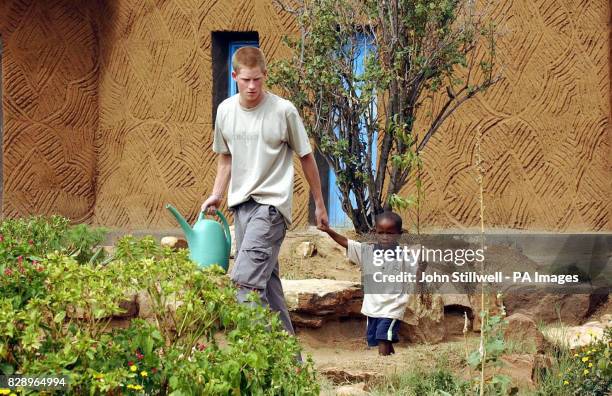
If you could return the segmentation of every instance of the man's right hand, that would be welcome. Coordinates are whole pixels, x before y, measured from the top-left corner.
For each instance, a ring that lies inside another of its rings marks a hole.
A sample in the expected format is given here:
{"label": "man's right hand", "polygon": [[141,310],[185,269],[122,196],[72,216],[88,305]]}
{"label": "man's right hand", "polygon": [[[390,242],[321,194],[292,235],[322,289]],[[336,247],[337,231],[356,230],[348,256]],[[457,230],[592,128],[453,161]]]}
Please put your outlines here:
{"label": "man's right hand", "polygon": [[218,195],[211,195],[206,199],[202,205],[201,210],[206,212],[207,214],[212,215],[213,215],[222,202],[222,197]]}

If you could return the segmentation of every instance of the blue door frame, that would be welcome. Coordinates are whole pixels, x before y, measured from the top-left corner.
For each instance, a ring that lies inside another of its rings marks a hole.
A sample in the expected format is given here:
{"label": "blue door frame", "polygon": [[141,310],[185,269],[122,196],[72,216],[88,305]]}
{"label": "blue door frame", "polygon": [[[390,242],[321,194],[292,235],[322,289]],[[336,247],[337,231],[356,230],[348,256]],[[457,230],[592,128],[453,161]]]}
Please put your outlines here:
{"label": "blue door frame", "polygon": [[[353,228],[352,222],[342,208],[342,198],[341,193],[336,183],[337,179],[334,171],[330,166],[328,177],[328,214],[330,225],[337,228]],[[361,33],[357,35],[356,40],[357,46],[356,56],[353,65],[353,70],[354,74],[359,75],[365,73],[365,59],[367,55],[375,49],[371,41],[372,39],[371,35]],[[375,167],[377,159],[377,145],[374,143],[372,150],[372,161]],[[352,192],[350,198],[351,204],[355,207],[355,198]],[[356,86],[356,94],[360,96],[360,87]],[[361,130],[361,135],[365,137],[365,131],[362,125]],[[373,138],[373,142],[378,142],[376,133]],[[374,116],[376,115],[376,105],[373,106]]]}

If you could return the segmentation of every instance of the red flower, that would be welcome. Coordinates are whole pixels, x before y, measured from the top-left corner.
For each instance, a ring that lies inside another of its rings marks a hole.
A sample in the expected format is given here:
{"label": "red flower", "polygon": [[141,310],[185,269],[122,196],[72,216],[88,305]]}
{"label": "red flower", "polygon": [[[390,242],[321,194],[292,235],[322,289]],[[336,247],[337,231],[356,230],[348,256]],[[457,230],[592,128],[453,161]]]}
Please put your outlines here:
{"label": "red flower", "polygon": [[153,373],[156,373],[157,371],[157,367],[156,369],[155,367],[151,369],[152,374]]}
{"label": "red flower", "polygon": [[128,361],[128,366],[131,366],[135,364],[131,361]]}
{"label": "red flower", "polygon": [[29,245],[33,245],[34,243],[35,242],[31,239],[28,241]]}
{"label": "red flower", "polygon": [[200,343],[198,343],[197,348],[200,351],[204,351],[206,348],[207,347],[206,344]]}
{"label": "red flower", "polygon": [[10,268],[6,268],[4,271],[4,274],[7,276],[11,276],[13,272],[12,271]]}
{"label": "red flower", "polygon": [[40,266],[36,268],[38,272],[40,272],[44,271],[44,267]]}
{"label": "red flower", "polygon": [[23,261],[23,256],[19,255],[21,256],[18,256],[17,260],[18,264],[21,264]]}
{"label": "red flower", "polygon": [[138,352],[137,351],[136,356],[139,360],[142,360],[144,357],[144,355]]}
{"label": "red flower", "polygon": [[3,242],[4,240],[4,239],[3,235],[0,235],[0,242]]}
{"label": "red flower", "polygon": [[31,264],[34,266],[35,266],[39,263],[38,262],[37,260],[33,260]]}

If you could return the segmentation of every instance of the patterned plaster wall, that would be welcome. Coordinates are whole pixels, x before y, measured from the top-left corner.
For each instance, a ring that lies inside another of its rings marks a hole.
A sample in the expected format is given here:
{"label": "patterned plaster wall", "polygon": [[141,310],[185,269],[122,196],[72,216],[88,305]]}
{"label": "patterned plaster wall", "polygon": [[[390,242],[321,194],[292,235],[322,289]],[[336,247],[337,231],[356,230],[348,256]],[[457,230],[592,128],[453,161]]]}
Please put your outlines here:
{"label": "patterned plaster wall", "polygon": [[3,86],[3,216],[60,213],[76,221],[88,221],[93,214],[95,165],[94,136],[98,126],[97,65],[98,50],[94,24],[90,16],[91,1],[61,1],[3,0],[0,4],[0,32],[4,49],[2,58]]}
{"label": "patterned plaster wall", "polygon": [[[287,54],[281,44],[282,33],[294,28],[289,16],[280,16],[270,2],[245,0],[228,3],[223,1],[168,1],[124,0],[106,3],[101,21],[101,32],[100,123],[96,141],[99,176],[94,222],[132,228],[161,228],[176,224],[164,208],[164,203],[172,203],[182,212],[194,219],[205,195],[211,192],[216,170],[216,158],[212,152],[212,77],[211,40],[213,31],[258,31],[261,47],[270,60]],[[308,199],[302,177],[297,177],[294,204],[294,222],[304,224],[307,220]]]}
{"label": "patterned plaster wall", "polygon": [[[424,151],[424,204],[420,214],[420,225],[426,227],[480,227],[479,188],[475,166],[477,158],[476,138],[482,133],[481,152],[484,172],[483,179],[485,214],[485,227],[564,231],[612,230],[612,178],[610,84],[610,32],[609,21],[610,3],[606,0],[582,1],[554,0],[515,0],[499,2],[492,14],[503,33],[497,49],[503,69],[504,80],[483,95],[465,104],[448,121]],[[404,194],[414,193],[414,188],[407,187]],[[404,213],[413,222],[415,213]]]}
{"label": "patterned plaster wall", "polygon": [[[3,215],[14,216],[36,213],[59,213],[80,221],[124,228],[165,228],[174,226],[163,205],[170,202],[193,220],[205,194],[211,191],[216,165],[212,150],[212,83],[211,34],[215,31],[257,31],[269,60],[289,55],[280,40],[285,33],[297,31],[292,16],[277,9],[271,0],[162,0],[68,1],[3,0],[0,4],[0,32],[3,41],[4,185]],[[485,225],[493,227],[571,231],[611,230],[610,69],[609,3],[605,0],[516,0],[499,2],[494,17],[506,31],[498,46],[506,79],[484,95],[464,105],[446,124],[425,150],[424,205],[420,213],[420,224],[427,227],[473,227],[478,225],[478,186],[474,169],[477,131],[483,134]],[[298,170],[294,200],[295,224],[306,224],[308,215],[308,190]]]}

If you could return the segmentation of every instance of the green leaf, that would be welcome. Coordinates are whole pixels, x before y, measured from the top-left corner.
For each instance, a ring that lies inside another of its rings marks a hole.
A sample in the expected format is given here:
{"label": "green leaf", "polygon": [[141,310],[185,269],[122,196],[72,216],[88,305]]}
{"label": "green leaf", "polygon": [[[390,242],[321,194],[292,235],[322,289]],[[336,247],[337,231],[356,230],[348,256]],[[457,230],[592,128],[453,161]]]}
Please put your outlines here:
{"label": "green leaf", "polygon": [[474,351],[472,351],[467,360],[468,364],[469,364],[472,366],[476,366],[480,364],[481,360],[480,354],[478,350]]}
{"label": "green leaf", "polygon": [[148,336],[145,341],[143,346],[144,352],[144,354],[148,356],[148,355],[152,354],[154,343],[153,339],[149,336]]}
{"label": "green leaf", "polygon": [[13,375],[14,373],[14,368],[11,364],[5,363],[0,363],[0,371],[2,371],[3,375]]}
{"label": "green leaf", "polygon": [[60,323],[64,321],[66,314],[66,312],[64,311],[60,311],[54,316],[53,321],[56,323]]}

